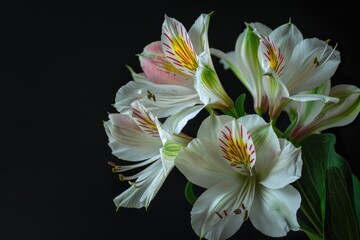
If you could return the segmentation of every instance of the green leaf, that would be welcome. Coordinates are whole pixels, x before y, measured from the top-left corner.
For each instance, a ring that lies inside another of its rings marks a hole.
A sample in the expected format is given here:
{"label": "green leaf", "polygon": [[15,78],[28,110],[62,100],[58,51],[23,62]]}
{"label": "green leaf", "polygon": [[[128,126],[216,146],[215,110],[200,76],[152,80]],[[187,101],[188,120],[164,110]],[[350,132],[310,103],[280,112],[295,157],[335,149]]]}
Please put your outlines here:
{"label": "green leaf", "polygon": [[[303,211],[312,226],[301,226],[304,232],[312,239],[317,236],[321,236],[325,239],[337,239],[338,236],[344,236],[338,239],[354,239],[345,237],[351,234],[359,235],[359,231],[358,222],[355,213],[359,211],[360,207],[359,198],[359,182],[354,181],[350,166],[335,150],[336,139],[334,134],[315,134],[310,136],[301,142],[303,164],[302,177],[295,183],[302,196],[301,210]],[[353,181],[357,183],[354,186]]]}
{"label": "green leaf", "polygon": [[308,237],[312,240],[323,240],[323,237],[318,235],[318,234],[314,229],[309,226],[304,222],[299,219],[298,221],[300,225],[302,231],[305,232]]}
{"label": "green leaf", "polygon": [[236,110],[237,113],[237,117],[241,117],[245,115],[246,115],[246,114],[244,106],[246,95],[245,93],[244,93],[240,95],[235,102],[235,106],[234,106]]}
{"label": "green leaf", "polygon": [[301,143],[303,164],[301,177],[297,182],[296,186],[302,197],[301,208],[314,228],[320,236],[323,236],[323,227],[325,208],[325,180],[326,162],[331,156],[329,137],[325,135],[315,134],[317,135],[312,135],[307,138]]}
{"label": "green leaf", "polygon": [[354,206],[357,218],[358,226],[359,231],[360,229],[360,183],[358,179],[355,175],[352,175],[353,182],[353,186],[354,202]]}
{"label": "green leaf", "polygon": [[194,192],[193,189],[193,184],[189,181],[188,181],[185,187],[185,196],[188,202],[192,205],[194,204],[197,199],[197,197]]}
{"label": "green leaf", "polygon": [[342,170],[337,167],[330,167],[326,172],[326,199],[325,226],[325,239],[346,239],[359,240],[360,238],[355,211],[353,204],[353,198],[350,196],[346,178],[343,173]]}

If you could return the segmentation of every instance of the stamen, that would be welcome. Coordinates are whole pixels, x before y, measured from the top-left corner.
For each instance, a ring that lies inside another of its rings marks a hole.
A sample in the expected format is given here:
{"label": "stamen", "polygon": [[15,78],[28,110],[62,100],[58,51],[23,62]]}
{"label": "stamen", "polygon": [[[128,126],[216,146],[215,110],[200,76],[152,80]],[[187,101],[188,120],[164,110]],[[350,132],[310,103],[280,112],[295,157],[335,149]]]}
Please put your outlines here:
{"label": "stamen", "polygon": [[156,98],[154,94],[148,90],[147,91],[147,97],[149,100],[153,99],[151,100],[156,101]]}
{"label": "stamen", "polygon": [[229,216],[240,215],[243,213],[242,217],[245,222],[249,217],[249,213],[246,209],[244,205],[245,204],[241,204],[241,207],[234,210],[229,214],[227,211],[228,210],[223,210],[221,214],[221,212],[215,212],[216,215],[221,219],[222,219]]}
{"label": "stamen", "polygon": [[238,208],[234,210],[234,213],[237,215],[242,213],[241,209],[239,208]]}
{"label": "stamen", "polygon": [[243,216],[243,220],[246,221],[248,218],[249,217],[248,212],[246,209],[245,212]]}
{"label": "stamen", "polygon": [[217,215],[222,219],[223,218],[220,213],[216,212]]}
{"label": "stamen", "polygon": [[314,67],[318,67],[320,63],[319,62],[317,57],[315,57],[313,61],[313,64],[316,66]]}
{"label": "stamen", "polygon": [[124,175],[120,174],[119,173],[119,177],[120,181],[125,181],[125,179]]}
{"label": "stamen", "polygon": [[111,167],[112,165],[112,172],[115,173],[117,172],[117,170],[121,169],[121,166],[117,165],[114,163],[110,161],[108,161],[108,163]]}
{"label": "stamen", "polygon": [[134,187],[137,188],[140,186],[138,185],[134,182],[128,181],[129,184]]}

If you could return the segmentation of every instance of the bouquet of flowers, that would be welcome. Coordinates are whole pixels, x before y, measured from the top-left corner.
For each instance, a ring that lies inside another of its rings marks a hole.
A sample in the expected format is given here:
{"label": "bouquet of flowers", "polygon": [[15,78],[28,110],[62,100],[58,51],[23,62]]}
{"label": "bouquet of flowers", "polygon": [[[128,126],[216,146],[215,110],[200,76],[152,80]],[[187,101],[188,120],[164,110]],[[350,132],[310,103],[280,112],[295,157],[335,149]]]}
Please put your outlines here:
{"label": "bouquet of flowers", "polygon": [[[148,208],[172,169],[178,168],[187,180],[184,197],[192,204],[191,225],[194,231],[200,238],[213,239],[226,239],[234,235],[245,221],[250,220],[253,226],[264,234],[273,237],[286,236],[289,231],[304,231],[310,239],[360,239],[360,184],[347,161],[334,151],[336,136],[323,130],[349,124],[356,118],[360,110],[360,88],[349,84],[331,85],[331,79],[340,62],[340,52],[328,40],[324,41],[317,38],[305,38],[293,23],[287,22],[273,30],[259,22],[246,23],[243,31],[236,40],[234,51],[226,52],[209,47],[208,32],[211,13],[200,15],[188,31],[179,20],[166,15],[162,26],[161,39],[145,46],[142,53],[138,55],[142,72],[138,73],[128,66],[133,79],[119,89],[116,94],[114,106],[118,112],[109,114],[104,126],[113,155],[119,158],[118,162],[109,162],[114,173],[118,173],[120,180],[129,184],[129,188],[113,199],[117,208]],[[253,112],[245,111],[246,93],[242,92],[235,100],[228,96],[214,67],[213,59],[217,58],[225,69],[231,71],[252,96]],[[199,127],[197,133],[192,136],[183,132],[184,127],[203,110],[208,114]],[[280,116],[286,116],[286,126],[279,121]],[[298,210],[303,212],[305,219],[297,218]],[[203,191],[199,194],[194,191],[195,186]]]}

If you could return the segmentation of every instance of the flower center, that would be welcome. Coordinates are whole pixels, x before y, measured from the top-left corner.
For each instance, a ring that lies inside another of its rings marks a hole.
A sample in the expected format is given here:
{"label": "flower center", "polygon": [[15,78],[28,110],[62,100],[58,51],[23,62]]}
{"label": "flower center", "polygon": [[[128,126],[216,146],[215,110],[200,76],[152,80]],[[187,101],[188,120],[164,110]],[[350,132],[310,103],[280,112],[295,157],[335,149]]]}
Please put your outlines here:
{"label": "flower center", "polygon": [[181,36],[176,36],[176,37],[172,39],[171,44],[172,42],[172,47],[175,53],[177,59],[172,59],[176,62],[172,62],[177,65],[182,66],[192,71],[196,71],[198,64],[196,60],[196,56],[194,52]]}
{"label": "flower center", "polygon": [[145,111],[141,111],[144,109],[138,109],[134,107],[132,107],[133,114],[133,118],[137,123],[138,126],[146,133],[147,133],[153,137],[158,138],[159,138],[159,135],[156,123],[155,124],[155,119],[152,114]]}
{"label": "flower center", "polygon": [[197,56],[195,52],[191,41],[185,29],[182,25],[177,22],[173,22],[173,26],[169,26],[171,29],[165,26],[163,29],[164,38],[162,42],[163,44],[163,49],[166,56],[171,63],[181,71],[185,73],[190,75],[194,75],[198,67]]}
{"label": "flower center", "polygon": [[241,124],[235,122],[235,125],[231,128],[227,126],[224,126],[224,130],[221,131],[221,135],[219,138],[220,148],[224,154],[223,156],[229,165],[241,173],[248,176],[252,175],[251,169],[255,163],[256,155],[254,145],[251,137],[249,133],[245,127]]}
{"label": "flower center", "polygon": [[261,41],[266,50],[264,53],[265,57],[269,64],[270,68],[272,68],[279,76],[279,78],[282,74],[284,67],[284,57],[281,52],[279,47],[278,49],[268,36],[265,38],[264,36],[260,36],[262,37],[262,41]]}
{"label": "flower center", "polygon": [[182,144],[170,141],[166,141],[162,150],[162,152],[167,158],[174,159],[182,148],[183,148],[183,146]]}

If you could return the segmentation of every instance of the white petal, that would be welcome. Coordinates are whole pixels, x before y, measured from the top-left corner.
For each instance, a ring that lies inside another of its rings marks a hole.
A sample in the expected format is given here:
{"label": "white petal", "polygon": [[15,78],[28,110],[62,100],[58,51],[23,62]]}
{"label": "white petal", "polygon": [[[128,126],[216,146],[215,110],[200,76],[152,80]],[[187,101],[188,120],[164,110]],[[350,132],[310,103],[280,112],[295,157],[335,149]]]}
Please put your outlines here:
{"label": "white petal", "polygon": [[286,23],[278,27],[269,35],[270,39],[274,42],[277,48],[281,50],[282,55],[284,56],[284,60],[285,62],[289,61],[291,55],[296,45],[303,40],[303,36],[299,30],[294,24],[290,23]]}
{"label": "white petal", "polygon": [[150,203],[157,193],[165,180],[168,173],[163,169],[161,161],[156,161],[143,171],[143,175],[140,176],[135,183],[132,183],[132,186],[127,189],[113,200],[116,206],[119,207],[135,208],[148,207]]}
{"label": "white petal", "polygon": [[343,84],[334,87],[331,89],[330,94],[332,96],[339,97],[340,101],[335,104],[329,104],[325,107],[327,111],[323,111],[310,125],[318,131],[322,131],[329,128],[335,127],[339,127],[347,125],[354,121],[358,115],[360,111],[360,89],[353,85]]}
{"label": "white petal", "polygon": [[201,124],[198,131],[197,136],[197,138],[207,140],[213,143],[217,143],[218,138],[220,133],[220,130],[224,124],[234,119],[230,116],[226,115],[216,115],[212,114],[204,120]]}
{"label": "white petal", "polygon": [[150,111],[160,118],[175,114],[184,108],[195,105],[201,103],[197,93],[194,89],[187,88],[182,86],[174,85],[166,85],[154,84],[150,82],[146,83],[139,83],[132,81],[120,88],[116,95],[115,103],[114,105],[119,112],[122,112],[127,109],[130,104],[135,100],[137,100],[141,103]]}
{"label": "white petal", "polygon": [[250,213],[250,219],[255,228],[256,228],[263,233],[271,237],[282,237],[287,235],[290,230],[297,231],[300,227],[297,221],[297,211],[300,207],[301,197],[298,191],[293,187],[289,185],[284,188],[275,190],[267,189],[265,187],[257,189]]}
{"label": "white petal", "polygon": [[[297,122],[295,126],[294,127],[295,129],[298,125],[299,126],[307,125],[312,122],[315,117],[319,114],[325,105],[326,101],[322,101],[325,100],[329,101],[332,99],[337,101],[339,100],[335,98],[331,98],[325,99],[327,98],[322,97],[322,99],[311,101],[307,103],[295,102],[296,100],[291,102],[288,109],[285,110],[288,111],[296,111],[297,118]],[[330,91],[331,85],[331,81],[329,80],[323,84],[316,88],[308,92],[310,94],[318,94],[321,96],[323,95],[328,96]],[[297,93],[295,96],[298,95]],[[290,109],[293,108],[292,110]]]}
{"label": "white petal", "polygon": [[289,93],[286,87],[280,79],[278,75],[274,72],[271,69],[270,72],[266,73],[268,75],[263,78],[263,83],[264,89],[268,97],[269,101],[269,114],[271,118],[277,118],[281,111],[282,102],[289,96]]}
{"label": "white petal", "polygon": [[248,114],[236,120],[243,125],[251,132],[252,132],[256,129],[260,127],[263,127],[268,125],[265,120],[258,115],[256,114]]}
{"label": "white petal", "polygon": [[270,123],[268,125],[261,127],[251,131],[251,136],[253,140],[255,146],[256,156],[256,163],[254,167],[256,175],[259,179],[263,179],[270,174],[271,169],[275,162],[277,160],[281,150],[279,140]]}
{"label": "white petal", "polygon": [[205,106],[203,105],[195,105],[197,106],[193,106],[184,108],[179,112],[167,118],[162,127],[162,128],[167,130],[168,132],[175,133],[180,133],[180,132],[187,123],[190,120],[196,116]]}
{"label": "white petal", "polygon": [[263,98],[265,98],[265,93],[263,89],[261,80],[262,80],[263,71],[259,62],[257,50],[258,50],[259,38],[248,25],[247,28],[242,34],[240,34],[236,42],[235,51],[238,60],[237,60],[239,67],[239,72],[242,72],[238,76],[243,84],[249,91],[253,97],[254,101],[254,109],[263,109],[267,107],[263,107]]}
{"label": "white petal", "polygon": [[306,91],[314,88],[320,85],[332,77],[336,70],[340,62],[340,53],[327,44],[327,43],[316,38],[305,39],[296,46],[282,78],[291,95],[302,91]]}
{"label": "white petal", "polygon": [[255,33],[260,37],[261,37],[261,35],[265,36],[269,35],[272,31],[272,29],[271,29],[267,26],[259,22],[252,22],[254,23],[249,23],[249,25],[253,28]]}
{"label": "white petal", "polygon": [[193,45],[195,50],[196,50],[197,55],[200,55],[203,51],[209,52],[208,34],[209,20],[210,22],[211,13],[209,14],[201,14],[190,28],[188,33]]}
{"label": "white petal", "polygon": [[234,175],[236,176],[238,173],[233,170],[223,159],[222,154],[220,147],[216,145],[205,140],[195,139],[190,142],[186,148],[180,151],[178,155],[175,159],[175,164],[178,169],[182,172],[189,181],[195,184],[204,188],[207,188],[219,182],[232,177]]}
{"label": "white petal", "polygon": [[226,182],[222,182],[206,190],[196,201],[191,212],[191,222],[194,230],[200,237],[204,237],[207,239],[226,239],[230,237],[239,229],[243,222],[246,219],[244,215],[248,208],[252,203],[254,195],[255,185],[255,178],[245,178],[243,182],[238,178],[231,178]]}
{"label": "white petal", "polygon": [[265,179],[259,179],[260,184],[264,185],[265,187],[273,189],[282,188],[300,178],[302,169],[302,164],[303,164],[301,156],[301,152],[300,148],[296,148],[292,143],[284,139],[279,139],[280,144],[281,152],[277,161],[274,161],[269,173]]}
{"label": "white petal", "polygon": [[289,97],[288,98],[294,101],[302,102],[315,101],[320,101],[324,103],[330,102],[335,103],[339,102],[339,100],[338,98],[330,97],[325,95],[315,94],[311,94],[302,93],[294,95],[293,95]]}

